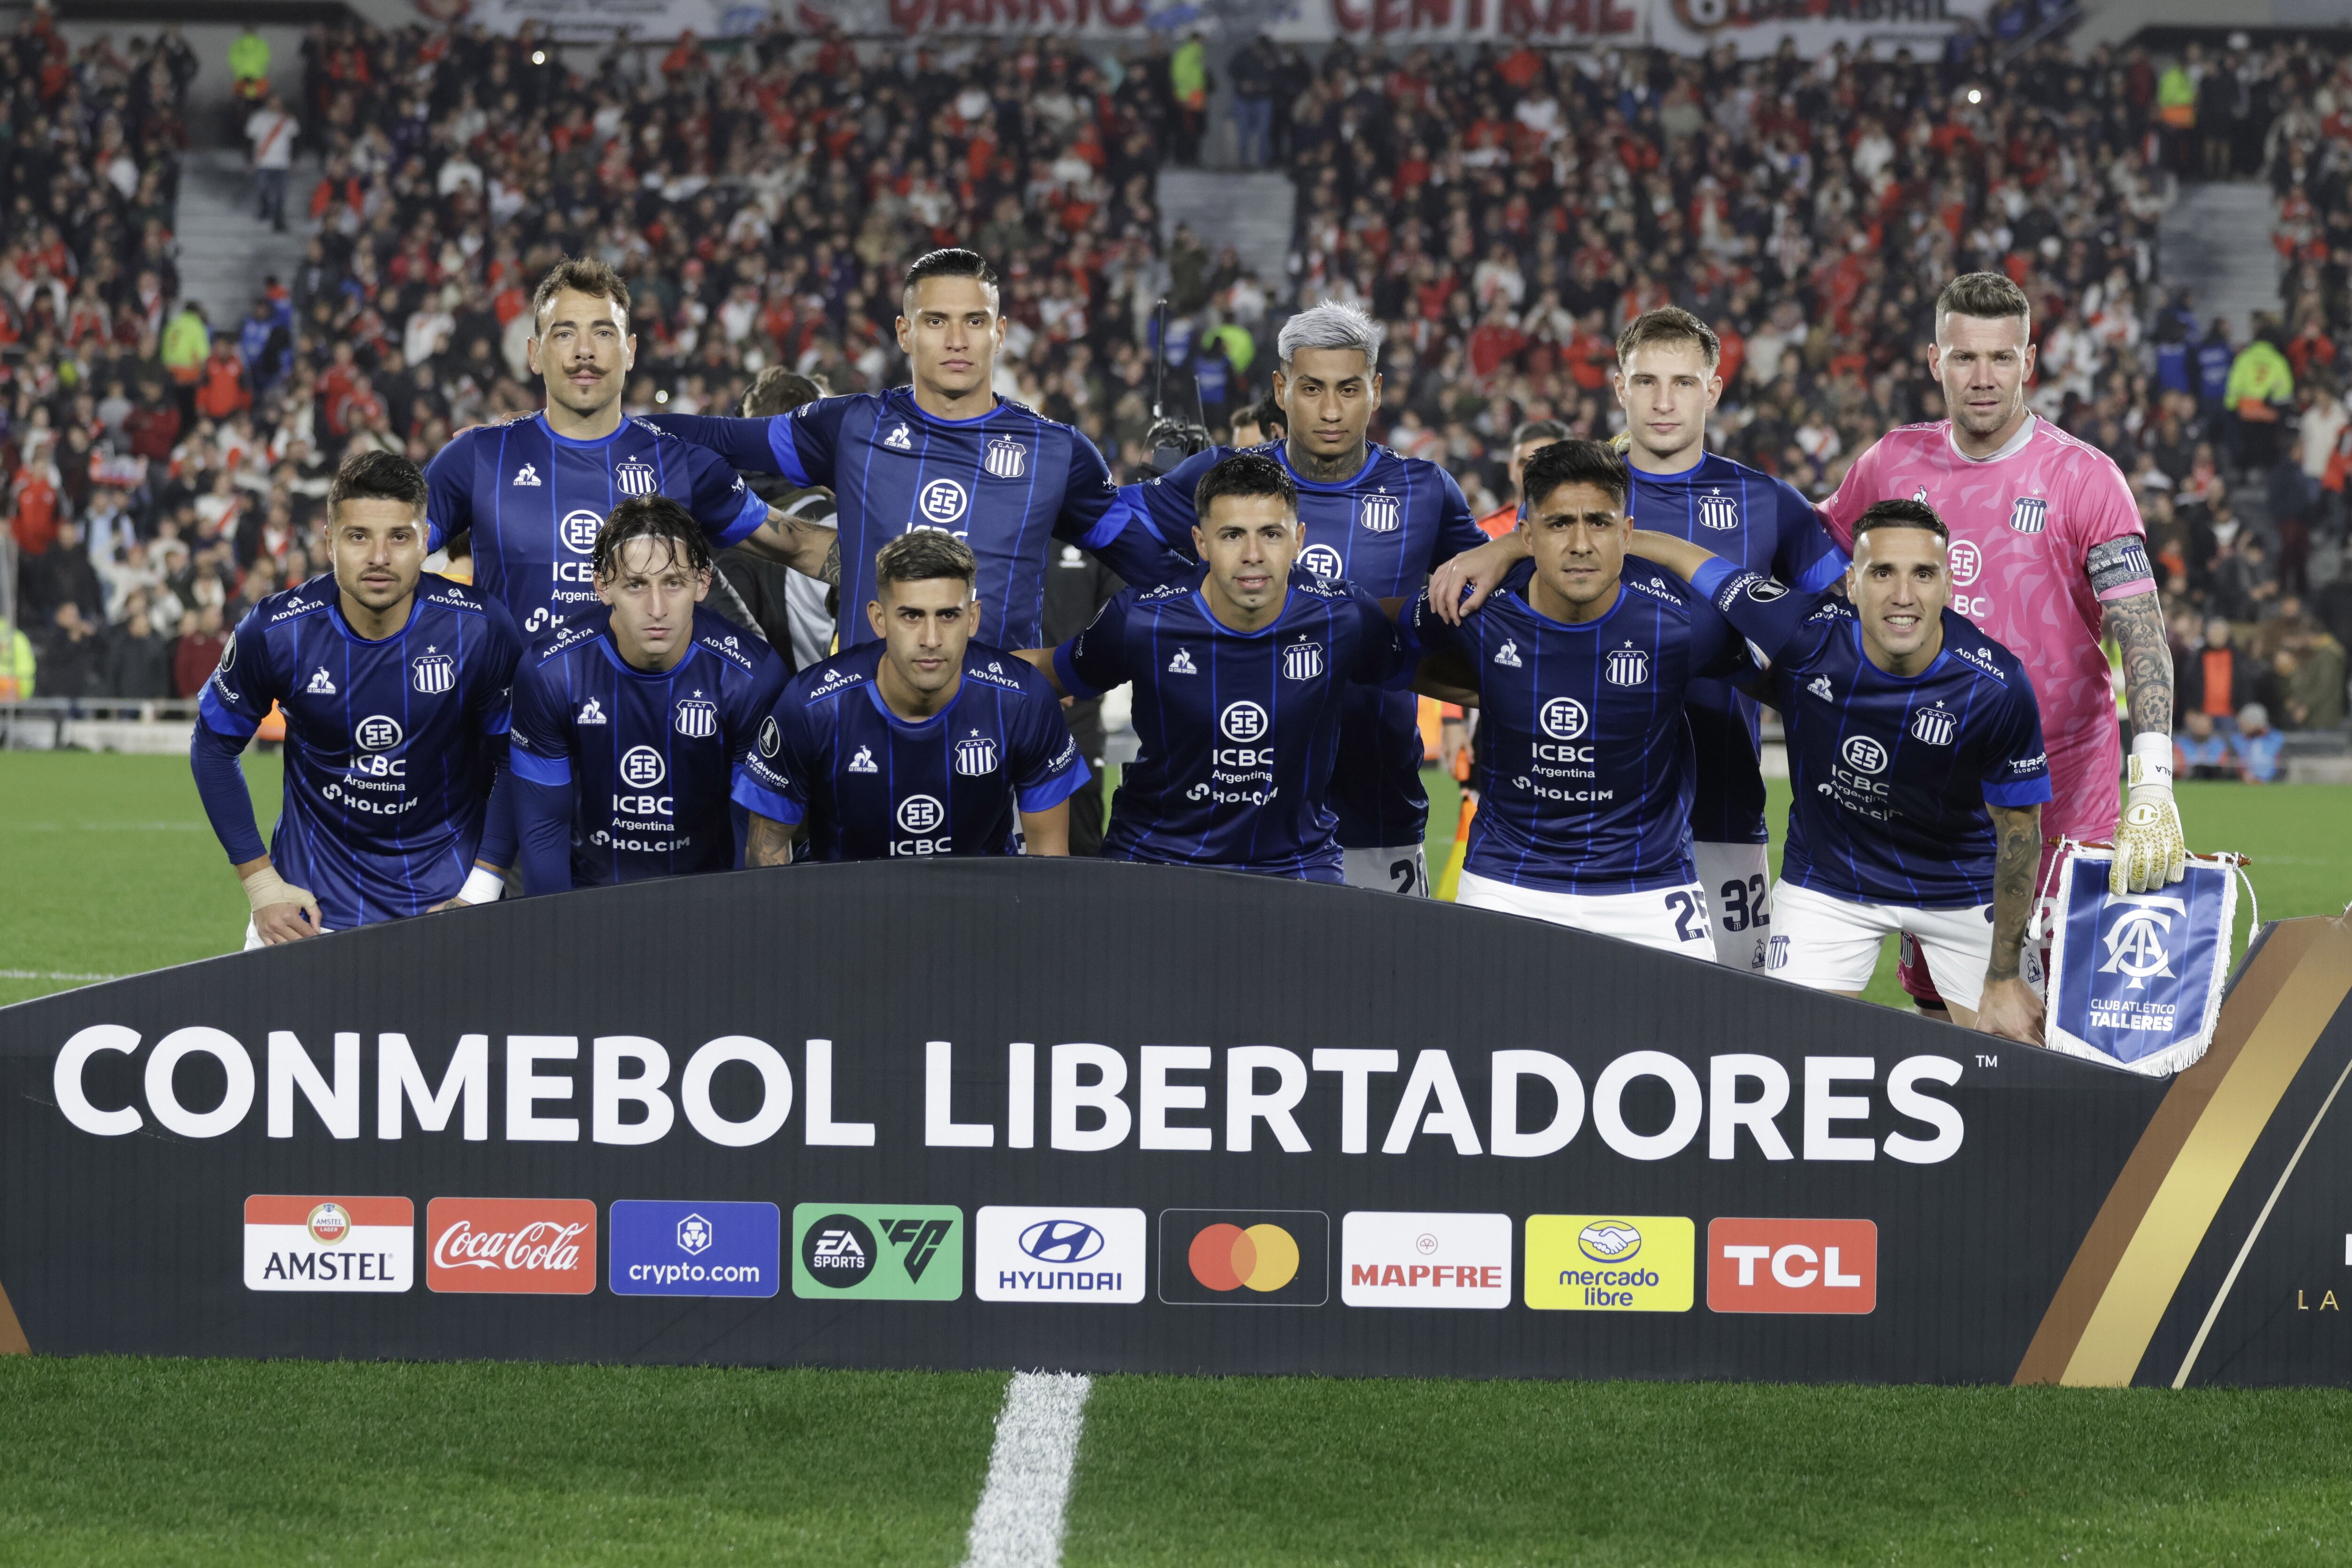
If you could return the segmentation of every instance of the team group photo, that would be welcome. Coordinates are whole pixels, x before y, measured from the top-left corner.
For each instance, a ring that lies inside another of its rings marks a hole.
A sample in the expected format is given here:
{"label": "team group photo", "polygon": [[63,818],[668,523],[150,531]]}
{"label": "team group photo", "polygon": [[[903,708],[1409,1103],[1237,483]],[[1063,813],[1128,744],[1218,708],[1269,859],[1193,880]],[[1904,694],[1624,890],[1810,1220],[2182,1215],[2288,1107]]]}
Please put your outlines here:
{"label": "team group photo", "polygon": [[[534,1561],[565,1556],[554,1477],[620,1476],[590,1557],[985,1563],[1950,1560],[2336,1559],[2327,1391],[2268,1389],[2238,1427],[2191,1387],[2347,1383],[2339,1068],[2352,1061],[2352,35],[2290,16],[2182,21],[2118,0],[1955,0],[1932,7],[813,0],[794,6],[372,0],[192,14],[42,4],[11,23],[0,176],[0,1077],[21,1076],[0,1237],[0,1384],[24,1352],[15,1438],[47,1479],[0,1515],[22,1561]],[[462,1551],[448,1520],[192,1525],[411,1373],[456,1382],[391,1391],[400,1463],[466,1482],[504,1522]],[[164,1524],[71,1501],[76,1446],[122,1444],[131,1410],[178,1445]],[[545,1422],[431,1436],[511,1387]],[[2093,1418],[2042,1384],[2147,1392]],[[278,1365],[363,1381],[275,1394]],[[2167,1465],[2220,1491],[2157,1499]],[[288,1400],[283,1435],[231,1415]]]}

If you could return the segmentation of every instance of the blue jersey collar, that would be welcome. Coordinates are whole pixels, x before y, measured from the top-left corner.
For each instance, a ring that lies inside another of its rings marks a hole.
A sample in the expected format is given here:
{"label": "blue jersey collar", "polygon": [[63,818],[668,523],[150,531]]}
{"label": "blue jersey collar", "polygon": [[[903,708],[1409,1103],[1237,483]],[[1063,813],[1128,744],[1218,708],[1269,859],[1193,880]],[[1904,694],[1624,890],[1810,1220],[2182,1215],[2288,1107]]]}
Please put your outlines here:
{"label": "blue jersey collar", "polygon": [[978,426],[994,418],[1006,408],[1006,402],[999,395],[990,408],[981,415],[961,419],[950,419],[929,414],[921,408],[915,397],[913,387],[909,384],[893,390],[898,394],[903,394],[903,403],[906,412],[928,424],[947,428],[959,428]]}
{"label": "blue jersey collar", "polygon": [[1896,675],[1877,666],[1870,658],[1861,637],[1858,614],[1849,626],[1854,652],[1861,664],[1866,667],[1874,679],[1903,686],[1914,685],[1937,674],[1950,658],[1948,627],[1944,627],[1944,645],[1927,668],[1916,675],[1907,677]]}
{"label": "blue jersey collar", "polygon": [[1609,624],[1624,606],[1631,595],[1623,582],[1621,569],[1616,598],[1607,612],[1593,620],[1579,623],[1562,622],[1543,613],[1533,605],[1531,593],[1532,578],[1517,585],[1515,592],[1524,607],[1548,628],[1571,634],[1589,634]]}
{"label": "blue jersey collar", "polygon": [[668,669],[657,672],[642,670],[629,665],[620,653],[608,624],[598,631],[595,643],[614,668],[625,675],[643,681],[667,681],[677,676],[694,661],[700,650],[690,640],[685,656]]}
{"label": "blue jersey collar", "polygon": [[1254,632],[1243,632],[1232,627],[1221,620],[1207,603],[1203,590],[1198,586],[1193,590],[1192,597],[1201,614],[1216,635],[1248,639],[1262,637],[1278,629],[1287,613],[1292,589],[1286,583],[1283,604],[1276,617],[1265,626]]}
{"label": "blue jersey collar", "polygon": [[562,447],[584,449],[595,449],[608,445],[628,428],[630,421],[625,416],[613,432],[603,437],[585,439],[566,437],[554,431],[542,410],[533,416],[534,421],[551,442]]}
{"label": "blue jersey collar", "polygon": [[965,678],[966,672],[960,668],[958,691],[940,711],[923,721],[908,721],[891,710],[879,691],[878,661],[876,672],[866,682],[867,694],[877,712],[897,731],[914,735],[923,734],[943,724],[955,710],[970,684]]}
{"label": "blue jersey collar", "polygon": [[424,609],[424,602],[421,593],[413,592],[411,609],[407,618],[398,629],[382,639],[370,639],[360,635],[350,624],[341,610],[339,588],[331,596],[328,606],[333,623],[341,635],[348,641],[366,647],[383,647],[400,641],[415,626]]}

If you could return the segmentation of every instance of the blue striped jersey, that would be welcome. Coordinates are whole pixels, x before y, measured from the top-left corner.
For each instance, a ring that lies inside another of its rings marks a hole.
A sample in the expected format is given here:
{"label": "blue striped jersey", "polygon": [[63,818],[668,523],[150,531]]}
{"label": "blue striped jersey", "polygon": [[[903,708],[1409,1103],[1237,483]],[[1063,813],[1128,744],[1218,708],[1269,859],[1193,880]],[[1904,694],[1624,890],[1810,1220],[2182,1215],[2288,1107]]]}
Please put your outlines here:
{"label": "blue striped jersey", "polygon": [[1043,812],[1066,800],[1091,777],[1063,718],[1059,697],[1042,675],[1013,655],[975,640],[967,645],[957,692],[941,710],[919,722],[902,719],[884,702],[877,674],[886,645],[871,641],[798,674],[779,696],[737,773],[733,798],[750,810],[779,823],[808,823],[808,845],[801,858],[833,861],[923,856],[996,856],[1018,852],[1016,812]]}
{"label": "blue striped jersey", "polygon": [[[1486,543],[1455,480],[1434,464],[1370,445],[1363,468],[1345,480],[1327,484],[1304,479],[1290,464],[1284,442],[1252,448],[1284,462],[1297,487],[1303,539],[1297,565],[1315,579],[1348,582],[1377,599],[1408,599],[1421,590],[1432,570],[1459,552]],[[1425,837],[1428,805],[1420,773],[1423,753],[1415,699],[1408,692],[1365,689],[1345,697],[1340,734],[1340,762],[1333,776],[1329,802],[1339,816],[1338,843],[1347,849],[1418,846]],[[1192,556],[1197,483],[1231,448],[1213,447],[1192,458],[1164,477],[1122,489],[1121,503],[1172,551]]]}
{"label": "blue striped jersey", "polygon": [[1055,541],[1086,546],[1129,581],[1162,576],[1161,551],[1140,532],[1129,535],[1103,457],[1085,435],[1013,401],[999,400],[988,413],[959,421],[924,413],[908,387],[819,400],[766,419],[655,415],[650,422],[709,447],[745,472],[777,472],[795,485],[829,487],[835,495],[842,561],[837,633],[843,650],[875,639],[865,611],[875,592],[875,555],[891,539],[918,529],[938,529],[966,542],[979,561],[977,641],[1001,648],[1035,647],[1042,642],[1045,572]]}
{"label": "blue striped jersey", "polygon": [[626,664],[611,633],[608,607],[576,616],[525,656],[515,679],[511,766],[527,892],[728,869],[739,862],[730,801],[734,768],[751,746],[789,672],[760,637],[706,609],[696,609],[691,641],[677,666],[655,674]]}
{"label": "blue striped jersey", "polygon": [[504,609],[467,586],[427,573],[418,582],[410,618],[399,631],[377,642],[361,638],[343,617],[331,574],[261,600],[239,623],[200,700],[201,722],[236,745],[249,740],[275,700],[286,717],[282,807],[268,845],[271,860],[287,883],[312,890],[327,930],[342,930],[418,913],[457,894],[475,861],[497,763],[506,750],[511,679],[523,646]]}
{"label": "blue striped jersey", "polygon": [[666,435],[644,419],[627,418],[606,438],[579,441],[555,434],[543,413],[467,430],[453,438],[426,467],[430,550],[470,530],[477,587],[506,606],[524,636],[535,639],[597,605],[592,579],[592,549],[598,531],[614,508],[630,497],[661,493],[681,501],[702,524],[714,550],[739,542],[764,522],[767,505],[716,455]]}
{"label": "blue striped jersey", "polygon": [[1066,690],[1087,699],[1131,679],[1138,756],[1123,769],[1102,851],[1106,858],[1202,865],[1331,883],[1343,881],[1337,819],[1328,801],[1336,765],[1346,766],[1342,725],[1351,692],[1410,679],[1416,659],[1408,641],[1369,594],[1347,582],[1327,582],[1294,566],[1279,617],[1255,633],[1236,632],[1215,619],[1196,583],[1126,591],[1109,601],[1085,632],[1055,650],[1055,668]]}
{"label": "blue striped jersey", "polygon": [[1466,846],[1465,868],[1494,880],[1557,892],[1605,896],[1682,885],[1694,879],[1689,810],[1694,789],[1694,749],[1684,709],[1695,680],[1752,673],[1744,642],[1723,617],[1669,574],[1628,556],[1614,605],[1595,620],[1570,624],[1542,615],[1528,600],[1534,563],[1520,562],[1479,609],[1454,627],[1432,613],[1425,591],[1412,608],[1413,633],[1432,653],[1451,653],[1464,661],[1481,696],[1475,752],[1480,805]]}
{"label": "blue striped jersey", "polygon": [[1793,799],[1782,864],[1782,879],[1852,901],[1925,908],[1969,908],[1991,901],[1997,844],[1987,806],[2022,807],[2050,801],[2052,791],[2036,696],[2019,658],[1948,606],[1942,616],[1943,649],[1922,674],[1906,679],[1883,671],[1866,657],[1857,612],[1842,598],[1796,594],[1767,576],[1717,562],[1702,566],[1694,584],[1772,661],[1770,680],[1788,739]]}
{"label": "blue striped jersey", "polygon": [[[1848,559],[1831,539],[1812,504],[1787,482],[1712,453],[1684,473],[1660,476],[1633,469],[1628,509],[1637,527],[1692,541],[1736,565],[1767,574],[1809,595],[1823,591],[1842,577]],[[1685,701],[1695,745],[1696,784],[1691,817],[1694,838],[1711,843],[1766,842],[1759,705],[1725,681],[1705,679],[1694,682]]]}

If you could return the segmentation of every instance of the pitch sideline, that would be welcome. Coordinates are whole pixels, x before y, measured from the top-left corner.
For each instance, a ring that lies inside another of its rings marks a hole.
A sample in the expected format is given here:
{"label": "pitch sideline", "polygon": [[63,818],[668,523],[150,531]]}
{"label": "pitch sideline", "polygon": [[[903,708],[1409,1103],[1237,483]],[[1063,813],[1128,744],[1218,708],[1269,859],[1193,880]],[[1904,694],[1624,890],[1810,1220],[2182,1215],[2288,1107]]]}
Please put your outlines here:
{"label": "pitch sideline", "polygon": [[1060,1561],[1066,1512],[1091,1380],[1085,1374],[1016,1372],[1010,1381],[998,1419],[986,1481],[970,1528],[965,1568],[1054,1568]]}

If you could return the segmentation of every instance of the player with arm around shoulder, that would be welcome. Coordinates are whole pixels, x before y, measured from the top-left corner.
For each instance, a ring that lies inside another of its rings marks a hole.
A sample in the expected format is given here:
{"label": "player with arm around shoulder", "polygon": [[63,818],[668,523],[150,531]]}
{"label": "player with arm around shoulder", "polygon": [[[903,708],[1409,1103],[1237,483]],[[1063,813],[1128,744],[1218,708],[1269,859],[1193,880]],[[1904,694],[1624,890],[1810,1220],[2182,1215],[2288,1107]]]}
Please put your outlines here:
{"label": "player with arm around shoulder", "polygon": [[1084,633],[1055,649],[1026,652],[1066,694],[1087,698],[1130,680],[1135,687],[1132,714],[1140,752],[1124,770],[1101,851],[1102,858],[1222,868],[1336,884],[1345,881],[1338,817],[1329,802],[1335,760],[1345,757],[1342,721],[1360,684],[1397,686],[1413,678],[1419,660],[1384,607],[1351,584],[1321,580],[1297,565],[1302,533],[1297,491],[1285,465],[1264,452],[1226,456],[1196,480],[1192,544],[1205,564],[1191,580],[1115,595]]}
{"label": "player with arm around shoulder", "polygon": [[1739,569],[1687,541],[1637,531],[1633,548],[1686,578],[1771,660],[1770,681],[1788,738],[1793,796],[1768,973],[1801,984],[1856,997],[1869,980],[1885,934],[1900,931],[1916,942],[1957,1023],[2038,1045],[2042,1005],[2021,952],[2041,848],[2040,811],[2052,794],[2034,690],[2019,658],[1950,609],[1949,532],[1927,504],[1899,500],[1876,502],[1855,520],[1845,599],[1798,594],[1761,573]]}
{"label": "player with arm around shoulder", "polygon": [[1412,629],[1450,679],[1476,688],[1480,708],[1476,784],[1482,805],[1471,829],[1457,901],[1606,934],[1711,963],[1717,961],[1689,847],[1695,758],[1684,706],[1692,682],[1747,672],[1745,645],[1717,613],[1663,571],[1625,560],[1631,479],[1621,458],[1603,444],[1571,439],[1542,447],[1526,465],[1523,531],[1532,553],[1456,626],[1437,616],[1426,591],[1413,605]]}
{"label": "player with arm around shoulder", "polygon": [[804,826],[808,859],[834,861],[911,857],[1068,854],[1068,799],[1089,777],[1049,684],[1018,657],[973,639],[981,611],[974,590],[981,566],[969,546],[944,531],[920,530],[895,538],[877,553],[866,619],[877,637],[799,674],[781,694],[736,773],[733,797],[751,813],[746,860],[755,867],[792,862],[793,829]]}
{"label": "player with arm around shoulder", "polygon": [[[413,462],[381,450],[348,458],[331,482],[326,505],[331,572],[260,601],[238,626],[201,696],[190,762],[206,814],[246,890],[253,916],[245,943],[249,949],[499,898],[513,846],[487,837],[490,799],[502,782],[509,719],[509,689],[522,642],[503,608],[469,587],[425,572],[426,480]],[[275,701],[285,713],[284,807],[267,852],[257,833],[238,756]]]}
{"label": "player with arm around shoulder", "polygon": [[741,864],[730,801],[734,766],[751,749],[787,677],[782,661],[759,637],[701,606],[714,573],[703,531],[688,510],[665,495],[625,500],[602,527],[592,558],[600,610],[577,616],[528,654],[516,678],[511,771],[525,892],[533,893],[725,869]]}

